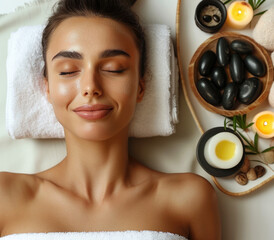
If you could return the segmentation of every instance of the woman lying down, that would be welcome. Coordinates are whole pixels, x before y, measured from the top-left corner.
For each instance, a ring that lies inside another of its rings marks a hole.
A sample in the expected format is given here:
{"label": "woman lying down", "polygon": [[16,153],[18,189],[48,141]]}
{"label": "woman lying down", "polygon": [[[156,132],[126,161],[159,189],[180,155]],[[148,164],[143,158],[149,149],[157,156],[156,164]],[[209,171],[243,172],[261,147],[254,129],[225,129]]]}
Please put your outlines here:
{"label": "woman lying down", "polygon": [[153,239],[169,240],[176,239],[211,240],[220,239],[220,224],[216,196],[212,186],[204,179],[194,174],[168,174],[155,171],[142,165],[128,155],[128,135],[129,125],[134,113],[136,104],[141,101],[145,90],[143,77],[145,69],[145,49],[144,34],[136,16],[132,11],[126,0],[60,0],[43,33],[42,43],[45,66],[44,75],[48,100],[52,105],[57,118],[64,128],[67,151],[67,155],[63,161],[52,168],[37,174],[29,175],[0,172],[0,231],[2,239],[52,239],[110,239],[140,239],[144,240]]}

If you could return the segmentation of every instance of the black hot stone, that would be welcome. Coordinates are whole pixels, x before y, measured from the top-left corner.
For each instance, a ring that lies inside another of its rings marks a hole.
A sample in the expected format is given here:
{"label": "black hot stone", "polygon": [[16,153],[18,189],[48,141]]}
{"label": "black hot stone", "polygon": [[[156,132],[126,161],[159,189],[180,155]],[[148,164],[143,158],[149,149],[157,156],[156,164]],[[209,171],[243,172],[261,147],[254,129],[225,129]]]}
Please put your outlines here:
{"label": "black hot stone", "polygon": [[199,73],[203,76],[208,76],[211,72],[211,71],[214,66],[216,62],[216,55],[213,51],[209,50],[205,52],[204,52],[199,61],[198,65]]}
{"label": "black hot stone", "polygon": [[217,67],[214,67],[211,73],[211,79],[212,81],[218,89],[222,89],[226,86],[227,80],[227,76],[224,68],[220,66],[215,66]]}
{"label": "black hot stone", "polygon": [[243,82],[245,75],[245,69],[244,64],[239,54],[235,53],[231,55],[230,64],[229,66],[231,78],[232,78],[233,82],[240,84]]}
{"label": "black hot stone", "polygon": [[216,22],[220,22],[220,17],[217,15],[213,15],[213,20]]}
{"label": "black hot stone", "polygon": [[212,17],[208,15],[204,15],[203,18],[204,21],[208,23],[212,20]]}
{"label": "black hot stone", "polygon": [[216,106],[220,105],[221,101],[221,95],[217,88],[215,86],[209,79],[205,78],[202,78],[197,81],[196,86],[198,91],[204,100],[212,105]]}
{"label": "black hot stone", "polygon": [[230,57],[230,50],[228,41],[223,37],[221,37],[220,39],[219,37],[216,48],[216,52],[217,60],[220,65],[224,67],[225,66],[229,63]]}
{"label": "black hot stone", "polygon": [[238,95],[239,101],[245,104],[250,104],[256,100],[258,98],[262,91],[263,85],[261,81],[257,78],[255,76],[244,81],[240,86]]}

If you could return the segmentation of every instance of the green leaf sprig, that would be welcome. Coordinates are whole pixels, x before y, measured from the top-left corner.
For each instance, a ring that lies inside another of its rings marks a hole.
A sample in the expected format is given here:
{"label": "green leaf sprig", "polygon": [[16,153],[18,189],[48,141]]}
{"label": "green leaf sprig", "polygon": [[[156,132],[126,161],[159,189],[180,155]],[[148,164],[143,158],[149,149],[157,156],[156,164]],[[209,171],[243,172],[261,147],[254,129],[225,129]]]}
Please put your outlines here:
{"label": "green leaf sprig", "polygon": [[228,0],[224,2],[225,5],[234,0]]}
{"label": "green leaf sprig", "polygon": [[264,151],[259,151],[258,147],[258,143],[259,137],[257,133],[254,136],[254,140],[249,140],[237,129],[241,129],[246,132],[247,132],[250,127],[254,124],[253,122],[249,123],[246,122],[246,114],[242,115],[236,115],[232,117],[226,118],[225,117],[224,124],[224,129],[226,129],[228,127],[232,127],[234,131],[234,132],[238,133],[245,143],[244,148],[245,146],[245,153],[251,155],[258,155],[256,154],[264,153],[269,151],[274,150],[274,147],[270,147],[263,150]]}
{"label": "green leaf sprig", "polygon": [[266,0],[257,0],[259,1],[255,0],[248,0],[248,3],[252,6],[253,10],[255,10],[259,8]]}

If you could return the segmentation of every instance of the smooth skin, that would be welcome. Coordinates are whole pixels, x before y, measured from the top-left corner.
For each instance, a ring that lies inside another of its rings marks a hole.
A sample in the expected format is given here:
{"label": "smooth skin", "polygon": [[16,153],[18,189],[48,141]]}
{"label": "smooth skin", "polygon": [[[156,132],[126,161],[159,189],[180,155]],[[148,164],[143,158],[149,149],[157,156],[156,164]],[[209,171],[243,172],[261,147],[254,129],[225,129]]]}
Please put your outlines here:
{"label": "smooth skin", "polygon": [[[72,17],[62,22],[56,29],[51,37],[46,57],[48,72],[46,83],[48,100],[53,106],[57,118],[64,127],[67,150],[67,155],[63,161],[51,169],[33,175],[6,173],[0,173],[0,230],[1,236],[17,233],[38,232],[103,231],[145,230],[169,232],[181,235],[193,240],[206,239],[215,240],[220,239],[220,222],[216,195],[212,186],[203,178],[194,174],[168,174],[158,172],[143,166],[128,155],[128,134],[129,124],[133,116],[136,104],[141,101],[144,93],[144,83],[139,74],[139,54],[133,34],[126,26],[110,19],[95,17]],[[93,106],[97,104],[108,106],[108,111],[96,112],[92,120],[81,117],[75,110],[82,106]]]}

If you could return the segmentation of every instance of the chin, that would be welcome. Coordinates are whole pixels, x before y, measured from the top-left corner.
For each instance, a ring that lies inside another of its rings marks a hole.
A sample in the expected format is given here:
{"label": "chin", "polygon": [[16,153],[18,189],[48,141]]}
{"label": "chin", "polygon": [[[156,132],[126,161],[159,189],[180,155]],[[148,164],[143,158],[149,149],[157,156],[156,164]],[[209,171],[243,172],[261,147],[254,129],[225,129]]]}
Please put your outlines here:
{"label": "chin", "polygon": [[67,137],[72,135],[79,139],[85,140],[88,141],[98,141],[96,142],[104,141],[116,138],[121,136],[128,137],[128,134],[129,126],[123,127],[124,128],[120,128],[113,126],[108,126],[110,127],[104,126],[99,126],[97,125],[96,127],[86,126],[88,127],[83,127],[76,129],[73,131],[66,131],[65,129],[66,137]]}

